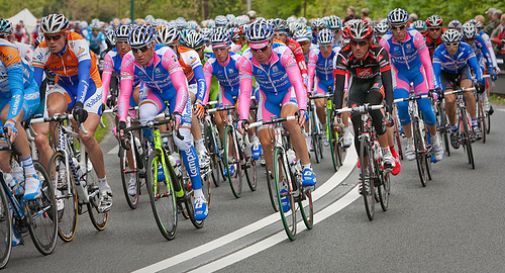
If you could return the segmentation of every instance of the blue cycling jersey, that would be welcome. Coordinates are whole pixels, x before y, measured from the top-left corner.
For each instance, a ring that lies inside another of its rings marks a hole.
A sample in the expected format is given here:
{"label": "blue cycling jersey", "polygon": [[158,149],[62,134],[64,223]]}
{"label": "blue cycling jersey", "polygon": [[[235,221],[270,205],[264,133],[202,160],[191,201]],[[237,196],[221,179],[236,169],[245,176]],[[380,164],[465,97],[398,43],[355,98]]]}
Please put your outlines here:
{"label": "blue cycling jersey", "polygon": [[482,72],[480,67],[476,56],[474,51],[470,45],[464,42],[460,42],[457,52],[453,55],[450,55],[444,43],[437,47],[434,53],[433,61],[433,65],[436,81],[437,87],[442,87],[441,74],[442,71],[452,74],[460,74],[464,70],[466,66],[470,66],[474,72],[477,80],[482,81]]}

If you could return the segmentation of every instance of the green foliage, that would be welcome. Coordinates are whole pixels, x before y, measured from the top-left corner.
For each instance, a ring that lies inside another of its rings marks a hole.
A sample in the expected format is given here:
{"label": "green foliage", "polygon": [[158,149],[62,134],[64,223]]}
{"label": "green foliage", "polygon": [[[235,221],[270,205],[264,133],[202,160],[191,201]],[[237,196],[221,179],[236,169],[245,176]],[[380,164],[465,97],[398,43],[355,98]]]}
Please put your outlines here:
{"label": "green foliage", "polygon": [[[253,9],[257,11],[259,16],[270,18],[275,17],[281,17],[285,18],[291,15],[303,16],[306,2],[306,17],[311,18],[334,14],[345,18],[346,7],[351,6],[355,7],[358,14],[361,8],[368,7],[371,13],[371,17],[376,19],[385,17],[388,11],[397,7],[401,7],[418,14],[421,19],[433,14],[438,14],[444,18],[446,22],[455,19],[465,21],[479,14],[483,14],[488,7],[495,7],[505,11],[505,1],[499,0],[452,0],[448,1],[430,0],[407,1],[403,0],[366,0],[362,1],[352,0],[252,0]],[[55,12],[62,12],[72,19],[89,20],[96,17],[102,20],[109,20],[115,17],[130,17],[130,0],[38,0],[22,1],[0,0],[0,17],[10,17],[26,7],[36,16],[40,17]],[[206,13],[210,19],[217,15],[231,13],[236,15],[246,13],[246,0],[135,0],[135,17],[144,17],[149,14],[166,19],[174,19],[180,16],[201,21]],[[207,6],[207,11],[204,10],[203,6]]]}

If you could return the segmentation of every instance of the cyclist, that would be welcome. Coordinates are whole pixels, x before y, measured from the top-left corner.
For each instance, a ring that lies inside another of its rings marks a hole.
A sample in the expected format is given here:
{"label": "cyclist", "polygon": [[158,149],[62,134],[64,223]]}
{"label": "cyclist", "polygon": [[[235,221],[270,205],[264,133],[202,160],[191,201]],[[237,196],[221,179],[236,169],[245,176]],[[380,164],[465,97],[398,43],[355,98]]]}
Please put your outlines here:
{"label": "cyclist", "polygon": [[303,82],[305,86],[308,86],[308,81],[307,66],[305,62],[305,58],[300,44],[293,39],[288,36],[289,29],[287,24],[285,20],[281,19],[275,19],[273,24],[274,26],[274,42],[281,43],[288,47],[294,55],[300,71],[302,76]]}
{"label": "cyclist", "polygon": [[[40,85],[45,68],[57,75],[55,84],[47,93],[47,111],[50,116],[72,110],[74,119],[84,127],[85,131],[80,131],[79,136],[85,146],[98,178],[99,182],[100,201],[99,210],[103,212],[110,210],[112,203],[112,194],[111,189],[107,181],[102,150],[94,135],[96,129],[100,121],[102,97],[102,83],[98,71],[95,53],[91,52],[85,39],[77,33],[68,31],[68,20],[63,14],[50,14],[41,20],[41,29],[45,38],[36,50],[33,59],[33,65],[35,69],[35,81]],[[50,148],[46,155],[50,158],[54,152]]]}
{"label": "cyclist", "polygon": [[421,20],[416,20],[412,25],[414,29],[421,33],[423,36],[423,38],[426,34],[427,30],[428,29],[425,21]]}
{"label": "cyclist", "polygon": [[303,28],[303,29],[296,31],[293,36],[293,39],[300,44],[301,47],[304,55],[306,64],[308,65],[309,61],[309,57],[311,49],[313,49],[317,47],[311,43],[311,39],[312,35],[308,28]]}
{"label": "cyclist", "polygon": [[374,39],[377,44],[381,38],[387,33],[389,29],[389,25],[388,24],[387,19],[386,19],[379,21],[374,27]]}
{"label": "cyclist", "polygon": [[[442,36],[443,44],[438,47],[435,52],[433,61],[433,65],[437,86],[444,91],[450,91],[455,89],[458,83],[460,88],[468,88],[472,87],[472,76],[470,72],[471,67],[477,80],[475,87],[480,94],[485,90],[481,69],[475,54],[471,46],[466,43],[461,41],[463,35],[460,31],[453,29],[448,29]],[[456,105],[455,94],[444,96],[446,112],[451,126],[451,144],[455,149],[459,148],[458,135],[458,127],[456,117]],[[475,97],[472,92],[465,92],[464,94],[467,110],[471,117],[473,131],[478,139],[481,133],[476,116],[476,106]]]}
{"label": "cyclist", "polygon": [[342,30],[341,32],[342,26],[342,21],[339,17],[334,15],[331,15],[327,17],[326,24],[328,29],[330,29],[333,33],[333,46],[336,47],[342,47],[344,42],[342,36]]}
{"label": "cyclist", "polygon": [[431,59],[433,59],[433,54],[435,50],[442,42],[441,36],[443,32],[442,25],[443,27],[443,20],[440,16],[436,15],[432,15],[426,19],[426,24],[428,28],[428,30],[425,35],[426,43],[427,47],[428,47]]}
{"label": "cyclist", "polygon": [[[334,47],[333,43],[334,39],[333,32],[329,29],[322,29],[318,35],[318,48],[312,50],[311,58],[309,61],[309,86],[310,94],[312,94],[312,86],[314,82],[317,82],[314,87],[316,95],[317,94],[323,95],[327,93],[329,88],[333,89],[334,83],[334,60],[340,50],[340,47]],[[323,128],[326,128],[326,106],[327,102],[326,99],[316,99],[315,102],[317,115],[323,126]],[[345,127],[344,142],[344,146],[347,147],[351,145],[352,137],[349,126]],[[324,143],[326,147],[329,144],[327,139],[324,137]]]}
{"label": "cyclist", "polygon": [[[22,59],[16,46],[6,39],[12,34],[12,29],[7,19],[0,18],[0,109],[1,110],[0,117],[3,124],[3,130],[6,136],[20,155],[20,162],[24,170],[25,178],[23,178],[22,173],[12,173],[13,179],[9,186],[15,187],[24,181],[25,185],[23,198],[26,200],[33,200],[37,198],[41,195],[41,184],[33,165],[30,147],[25,130],[20,122],[29,119],[39,105],[40,99],[37,85],[33,77],[33,71],[30,65]],[[0,157],[0,167],[4,173],[4,176],[11,173],[10,152],[2,151]],[[22,193],[20,188],[20,192],[14,193],[18,194]]]}
{"label": "cyclist", "polygon": [[187,171],[191,180],[195,198],[194,204],[196,220],[206,219],[208,212],[207,204],[202,189],[202,184],[199,161],[193,143],[193,138],[191,134],[191,109],[186,78],[183,69],[178,61],[175,53],[171,48],[164,46],[156,49],[154,29],[149,26],[136,26],[131,31],[128,40],[132,50],[123,57],[121,68],[120,98],[118,102],[119,112],[119,138],[124,138],[125,123],[134,81],[139,80],[141,84],[141,89],[139,113],[140,119],[144,122],[152,119],[158,114],[164,111],[166,107],[163,101],[169,101],[170,105],[169,112],[175,116],[175,128],[179,131],[183,138],[174,137],[174,141],[179,148]]}
{"label": "cyclist", "polygon": [[[353,80],[350,84],[348,94],[348,106],[362,105],[367,102],[373,105],[378,105],[386,102],[386,110],[391,115],[393,99],[393,87],[391,70],[388,53],[385,49],[377,45],[372,42],[373,30],[365,20],[357,19],[353,19],[348,21],[344,30],[346,38],[350,38],[350,43],[345,46],[337,55],[335,66],[335,86],[334,105],[335,109],[342,109],[344,93],[344,87],[346,80],[346,74],[350,72]],[[377,133],[379,142],[382,149],[384,166],[388,169],[395,167],[395,159],[392,154],[388,142],[388,137],[386,133],[385,118],[382,110],[374,110],[370,112],[373,121],[373,125]],[[359,115],[353,114],[351,118],[354,125],[355,139],[355,147],[359,154],[359,141],[358,137],[361,120]]]}
{"label": "cyclist", "polygon": [[[227,31],[223,28],[217,28],[212,35],[210,39],[212,44],[213,56],[208,60],[204,66],[204,71],[207,84],[207,93],[209,95],[212,77],[215,76],[219,83],[220,89],[220,101],[224,107],[225,106],[236,105],[239,94],[240,81],[239,76],[239,65],[242,61],[243,57],[230,51],[230,39]],[[254,160],[258,160],[261,154],[261,149],[259,143],[259,139],[254,135],[252,138],[251,154]],[[219,130],[222,140],[224,137],[224,123],[226,120],[226,112],[220,112],[219,115],[215,115],[215,120]]]}
{"label": "cyclist", "polygon": [[[259,85],[258,120],[267,121],[274,117],[282,117],[294,115],[298,112],[298,121],[287,121],[285,127],[289,133],[291,142],[297,155],[303,165],[302,178],[302,186],[315,186],[316,178],[311,166],[307,147],[300,128],[305,121],[305,115],[307,103],[307,98],[301,75],[294,56],[289,48],[281,44],[276,44],[272,42],[273,31],[270,25],[264,21],[257,21],[249,26],[246,36],[251,48],[245,52],[243,61],[240,65],[239,123],[238,128],[241,132],[249,119],[250,99],[252,88],[252,77],[254,77]],[[268,169],[272,171],[273,131],[267,127],[259,127],[258,133]],[[288,199],[283,197],[284,209],[289,207]]]}
{"label": "cyclist", "polygon": [[312,27],[312,37],[311,41],[313,45],[317,44],[317,39],[319,31],[325,28],[326,28],[326,21],[320,18],[315,18],[311,25]]}
{"label": "cyclist", "polygon": [[89,43],[89,49],[93,52],[99,57],[101,53],[107,49],[107,46],[105,36],[101,30],[101,22],[97,19],[93,19],[91,24],[90,25],[91,31],[89,31],[87,37],[86,37]]}
{"label": "cyclist", "polygon": [[[429,89],[434,89],[433,69],[428,50],[423,37],[419,32],[413,29],[407,29],[407,24],[409,16],[405,10],[398,8],[389,12],[388,19],[392,32],[387,34],[381,39],[380,43],[382,47],[389,52],[396,80],[396,86],[394,90],[394,94],[395,98],[408,98],[412,83],[414,91],[417,95],[423,94],[427,94]],[[436,119],[432,105],[428,98],[422,98],[417,101],[419,109],[422,113],[424,123],[431,135],[431,139],[436,161],[442,160],[444,151],[441,145],[436,126]],[[414,160],[415,156],[414,141],[412,135],[411,121],[408,110],[408,102],[397,103],[398,115],[407,139],[407,145],[405,151],[405,155],[408,160]]]}
{"label": "cyclist", "polygon": [[495,73],[495,69],[494,67],[492,58],[486,45],[486,43],[480,35],[478,35],[476,25],[470,22],[466,22],[468,23],[463,24],[462,28],[463,38],[462,40],[470,45],[473,49],[483,72],[487,70],[488,74],[490,75],[491,79],[496,80],[497,76]]}
{"label": "cyclist", "polygon": [[191,103],[194,107],[191,129],[199,156],[200,160],[200,166],[203,170],[207,170],[210,165],[210,157],[205,146],[205,140],[203,137],[201,132],[199,119],[203,118],[204,112],[204,102],[206,94],[206,83],[201,60],[200,53],[203,54],[204,42],[203,36],[195,30],[185,30],[179,34],[179,45],[174,46],[180,64],[186,76],[189,87]]}

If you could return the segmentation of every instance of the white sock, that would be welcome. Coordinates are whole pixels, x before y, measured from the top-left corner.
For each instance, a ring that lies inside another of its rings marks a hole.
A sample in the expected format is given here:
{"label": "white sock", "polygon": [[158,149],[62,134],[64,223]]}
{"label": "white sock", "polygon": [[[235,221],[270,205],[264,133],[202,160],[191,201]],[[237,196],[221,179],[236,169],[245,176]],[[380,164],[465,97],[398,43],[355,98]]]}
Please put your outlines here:
{"label": "white sock", "polygon": [[303,165],[303,169],[307,168],[311,169],[311,164],[309,163],[310,164]]}
{"label": "white sock", "polygon": [[204,194],[202,189],[196,189],[195,188],[194,193],[195,198],[205,197],[204,196]]}
{"label": "white sock", "polygon": [[32,176],[36,174],[36,172],[34,168],[33,162],[31,157],[29,157],[26,159],[21,161],[21,165],[22,165],[26,176]]}
{"label": "white sock", "polygon": [[438,135],[439,134],[434,134],[436,135],[432,135],[431,138],[434,146],[440,146],[440,139]]}

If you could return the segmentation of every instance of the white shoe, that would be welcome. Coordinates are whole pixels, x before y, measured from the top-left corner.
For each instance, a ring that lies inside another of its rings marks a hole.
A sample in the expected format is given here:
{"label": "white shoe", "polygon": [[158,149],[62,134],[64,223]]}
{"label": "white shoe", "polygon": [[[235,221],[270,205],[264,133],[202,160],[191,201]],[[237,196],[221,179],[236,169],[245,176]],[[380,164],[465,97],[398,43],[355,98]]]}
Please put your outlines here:
{"label": "white shoe", "polygon": [[395,167],[396,165],[396,161],[394,157],[393,157],[391,153],[387,154],[386,153],[383,157],[383,164],[386,169],[391,169]]}
{"label": "white shoe", "polygon": [[37,176],[38,175],[30,175],[26,177],[25,182],[25,190],[23,198],[25,200],[34,200],[41,196],[41,190],[42,184],[40,180]]}
{"label": "white shoe", "polygon": [[407,160],[411,161],[415,159],[416,157],[415,150],[413,146],[414,145],[407,145],[405,151],[405,156]]}
{"label": "white shoe", "polygon": [[112,205],[112,194],[111,189],[107,182],[100,182],[99,185],[100,198],[100,202],[98,208],[99,211],[103,213],[109,211]]}
{"label": "white shoe", "polygon": [[137,193],[137,185],[136,176],[132,173],[129,174],[128,189],[128,194],[131,196],[135,196]]}

